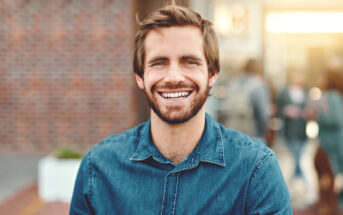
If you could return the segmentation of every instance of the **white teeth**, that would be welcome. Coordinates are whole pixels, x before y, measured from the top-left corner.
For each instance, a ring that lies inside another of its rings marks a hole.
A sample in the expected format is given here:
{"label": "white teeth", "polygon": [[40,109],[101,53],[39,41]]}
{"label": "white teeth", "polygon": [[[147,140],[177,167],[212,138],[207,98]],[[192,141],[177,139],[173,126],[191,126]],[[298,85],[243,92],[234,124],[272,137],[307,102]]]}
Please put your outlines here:
{"label": "white teeth", "polygon": [[177,92],[173,93],[162,93],[162,96],[165,98],[175,98],[180,99],[184,97],[186,97],[191,93],[187,92]]}

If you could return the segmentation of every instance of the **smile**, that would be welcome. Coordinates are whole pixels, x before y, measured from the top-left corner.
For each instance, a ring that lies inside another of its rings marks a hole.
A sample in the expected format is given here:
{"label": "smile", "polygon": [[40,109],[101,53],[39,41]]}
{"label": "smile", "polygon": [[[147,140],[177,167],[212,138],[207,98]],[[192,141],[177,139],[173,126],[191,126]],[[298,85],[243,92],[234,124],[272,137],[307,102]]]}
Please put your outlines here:
{"label": "smile", "polygon": [[191,91],[186,92],[184,91],[182,92],[175,92],[171,93],[163,92],[158,93],[165,99],[180,99],[187,98],[191,93]]}

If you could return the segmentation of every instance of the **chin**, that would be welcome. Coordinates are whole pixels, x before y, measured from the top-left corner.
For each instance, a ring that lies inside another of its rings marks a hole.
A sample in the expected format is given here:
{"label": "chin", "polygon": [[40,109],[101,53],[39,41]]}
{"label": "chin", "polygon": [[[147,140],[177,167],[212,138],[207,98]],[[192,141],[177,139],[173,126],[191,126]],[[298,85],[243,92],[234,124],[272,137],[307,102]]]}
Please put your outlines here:
{"label": "chin", "polygon": [[175,125],[184,123],[190,120],[193,117],[188,116],[178,117],[169,117],[159,116],[160,119],[165,122],[169,124]]}
{"label": "chin", "polygon": [[175,125],[184,123],[190,120],[196,116],[200,111],[202,109],[202,105],[197,107],[190,110],[184,111],[177,111],[161,112],[160,110],[153,108],[152,108],[155,114],[163,121],[169,124],[171,124]]}

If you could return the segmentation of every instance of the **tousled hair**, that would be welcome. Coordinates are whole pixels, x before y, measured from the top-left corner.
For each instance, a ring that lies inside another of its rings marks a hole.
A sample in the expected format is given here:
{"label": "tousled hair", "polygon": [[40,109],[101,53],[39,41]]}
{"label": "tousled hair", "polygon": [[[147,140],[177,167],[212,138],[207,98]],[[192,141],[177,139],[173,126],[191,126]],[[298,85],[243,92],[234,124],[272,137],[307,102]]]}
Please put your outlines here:
{"label": "tousled hair", "polygon": [[138,21],[138,29],[135,40],[135,45],[133,63],[133,68],[135,73],[141,77],[143,77],[144,71],[144,65],[145,51],[144,42],[147,35],[150,31],[155,29],[167,27],[180,26],[195,26],[199,28],[203,36],[204,52],[208,66],[209,74],[211,76],[220,71],[218,42],[217,41],[216,35],[212,27],[212,23],[207,20],[203,19],[199,14],[185,7],[180,6],[173,4],[160,9],[154,12],[149,15],[141,22]]}

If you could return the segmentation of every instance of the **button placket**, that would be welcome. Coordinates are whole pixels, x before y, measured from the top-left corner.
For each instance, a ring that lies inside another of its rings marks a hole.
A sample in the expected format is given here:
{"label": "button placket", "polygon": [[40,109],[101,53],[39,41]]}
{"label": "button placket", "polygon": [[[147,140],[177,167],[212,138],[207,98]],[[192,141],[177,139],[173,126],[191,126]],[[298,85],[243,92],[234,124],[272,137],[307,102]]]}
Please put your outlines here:
{"label": "button placket", "polygon": [[176,204],[178,188],[179,181],[178,183],[180,172],[171,172],[173,173],[169,173],[166,177],[164,189],[164,193],[162,206],[161,215],[168,214],[175,214]]}

